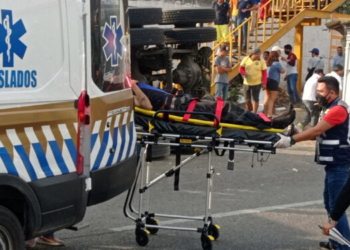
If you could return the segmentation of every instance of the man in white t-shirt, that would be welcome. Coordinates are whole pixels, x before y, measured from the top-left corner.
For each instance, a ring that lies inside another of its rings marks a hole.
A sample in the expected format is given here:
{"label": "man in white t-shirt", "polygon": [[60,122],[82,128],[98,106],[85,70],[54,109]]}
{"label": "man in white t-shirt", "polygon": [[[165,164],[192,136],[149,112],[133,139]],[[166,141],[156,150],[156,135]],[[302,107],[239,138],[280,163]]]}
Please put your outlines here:
{"label": "man in white t-shirt", "polygon": [[332,67],[332,72],[325,75],[328,76],[332,76],[338,80],[339,84],[339,93],[340,99],[342,96],[342,91],[343,79],[342,81],[343,71],[344,69],[342,65],[338,64],[337,64]]}
{"label": "man in white t-shirt", "polygon": [[300,123],[296,125],[301,129],[303,129],[311,120],[311,125],[314,126],[317,124],[319,117],[319,106],[317,105],[316,96],[316,90],[318,82],[317,82],[320,77],[325,75],[324,74],[323,69],[316,69],[313,74],[306,82],[304,88],[302,99],[303,103],[306,108],[305,110],[307,113]]}

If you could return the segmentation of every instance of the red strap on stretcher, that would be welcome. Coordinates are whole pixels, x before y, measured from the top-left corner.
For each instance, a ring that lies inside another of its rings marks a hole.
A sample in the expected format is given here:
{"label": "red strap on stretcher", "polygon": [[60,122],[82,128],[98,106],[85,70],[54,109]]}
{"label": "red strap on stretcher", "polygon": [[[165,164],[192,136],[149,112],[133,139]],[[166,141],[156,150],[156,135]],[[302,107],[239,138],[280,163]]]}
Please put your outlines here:
{"label": "red strap on stretcher", "polygon": [[[216,97],[217,101],[216,107],[215,114],[219,121],[220,123],[222,116],[222,112],[224,104],[224,100],[222,98],[218,97]],[[217,121],[215,118],[214,122],[214,126],[218,126]]]}
{"label": "red strap on stretcher", "polygon": [[[185,111],[192,112],[193,112],[194,109],[199,100],[197,99],[193,99],[188,106],[187,110]],[[191,116],[191,114],[186,114],[184,115],[182,120],[185,122],[187,122]]]}
{"label": "red strap on stretcher", "polygon": [[271,119],[267,117],[264,113],[260,112],[259,111],[258,116],[264,120],[266,122],[271,122]]}

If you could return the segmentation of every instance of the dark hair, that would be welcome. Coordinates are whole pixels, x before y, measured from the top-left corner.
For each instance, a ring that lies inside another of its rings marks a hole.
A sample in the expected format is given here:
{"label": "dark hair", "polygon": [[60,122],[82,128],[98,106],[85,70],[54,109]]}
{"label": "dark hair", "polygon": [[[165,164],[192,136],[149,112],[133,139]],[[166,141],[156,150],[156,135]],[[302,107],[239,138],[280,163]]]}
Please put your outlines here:
{"label": "dark hair", "polygon": [[342,46],[338,46],[337,49],[339,48],[343,49]]}
{"label": "dark hair", "polygon": [[292,50],[292,46],[289,44],[288,44],[284,46],[284,49]]}
{"label": "dark hair", "polygon": [[318,74],[321,73],[323,74],[324,73],[323,69],[318,68],[320,69],[315,69],[314,73]]}
{"label": "dark hair", "polygon": [[279,61],[279,55],[277,51],[271,51],[271,52],[267,61],[267,66],[271,66],[274,61]]}
{"label": "dark hair", "polygon": [[338,64],[335,64],[332,68],[333,71],[342,71],[344,69],[342,65]]}
{"label": "dark hair", "polygon": [[318,79],[318,83],[320,83],[321,82],[326,84],[326,88],[329,90],[333,90],[336,94],[339,94],[339,83],[337,79],[335,77],[331,76],[323,76]]}
{"label": "dark hair", "polygon": [[269,55],[270,53],[270,51],[264,51],[263,55],[264,54],[265,54]]}

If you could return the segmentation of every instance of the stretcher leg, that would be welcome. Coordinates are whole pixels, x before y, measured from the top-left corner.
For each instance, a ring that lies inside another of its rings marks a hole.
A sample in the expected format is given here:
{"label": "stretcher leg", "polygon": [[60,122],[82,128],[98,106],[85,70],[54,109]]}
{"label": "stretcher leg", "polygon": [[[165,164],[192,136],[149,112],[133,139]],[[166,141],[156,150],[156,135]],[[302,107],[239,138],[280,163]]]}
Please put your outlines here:
{"label": "stretcher leg", "polygon": [[[212,210],[213,188],[213,177],[215,170],[212,164],[213,151],[220,149],[223,150],[259,153],[272,153],[272,149],[265,149],[264,145],[272,142],[256,141],[234,141],[236,139],[215,137],[201,138],[208,141],[207,145],[191,143],[181,143],[179,139],[177,143],[172,142],[164,143],[159,143],[157,138],[161,137],[168,138],[183,138],[188,139],[187,136],[166,134],[145,134],[143,138],[139,143],[142,144],[136,177],[132,188],[129,190],[124,207],[124,212],[126,216],[132,219],[136,222],[136,227],[135,231],[136,241],[140,246],[146,246],[149,241],[149,234],[153,234],[157,233],[159,229],[163,229],[187,231],[191,231],[200,233],[200,238],[203,250],[212,250],[212,241],[218,239],[220,226],[214,224],[211,216]],[[208,151],[208,163],[206,169],[206,180],[207,178],[206,191],[205,212],[203,217],[180,215],[153,213],[149,212],[150,198],[149,193],[144,196],[146,192],[149,192],[151,187],[163,179],[172,176],[185,165],[194,159],[200,156]],[[177,152],[181,152],[181,147],[190,147],[201,148],[201,151],[197,152],[181,161],[181,154],[176,155],[176,162],[175,166],[169,169],[160,175],[152,179],[150,173],[150,149],[153,144],[168,145],[177,147]],[[169,218],[202,221],[204,227],[194,228],[184,227],[166,226],[159,224],[155,218],[164,217]],[[132,205],[137,186],[139,192],[138,211]],[[228,169],[234,169],[234,153],[232,152],[229,158]],[[236,145],[254,146],[254,148],[246,148],[236,147]],[[149,140],[148,138],[153,135],[156,138]],[[131,216],[131,213],[136,214],[136,217]],[[221,143],[225,144],[222,147]]]}

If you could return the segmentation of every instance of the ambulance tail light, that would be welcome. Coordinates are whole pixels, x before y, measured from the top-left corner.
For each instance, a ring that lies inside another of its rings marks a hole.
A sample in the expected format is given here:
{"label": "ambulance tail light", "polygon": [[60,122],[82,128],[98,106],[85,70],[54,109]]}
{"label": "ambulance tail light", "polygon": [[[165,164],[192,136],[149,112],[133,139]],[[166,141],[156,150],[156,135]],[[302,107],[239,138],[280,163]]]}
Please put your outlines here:
{"label": "ambulance tail light", "polygon": [[77,159],[76,166],[77,174],[79,175],[83,174],[84,168],[84,137],[85,125],[89,125],[90,121],[89,110],[90,103],[89,105],[89,97],[86,91],[82,91],[77,101],[78,117],[77,139]]}

